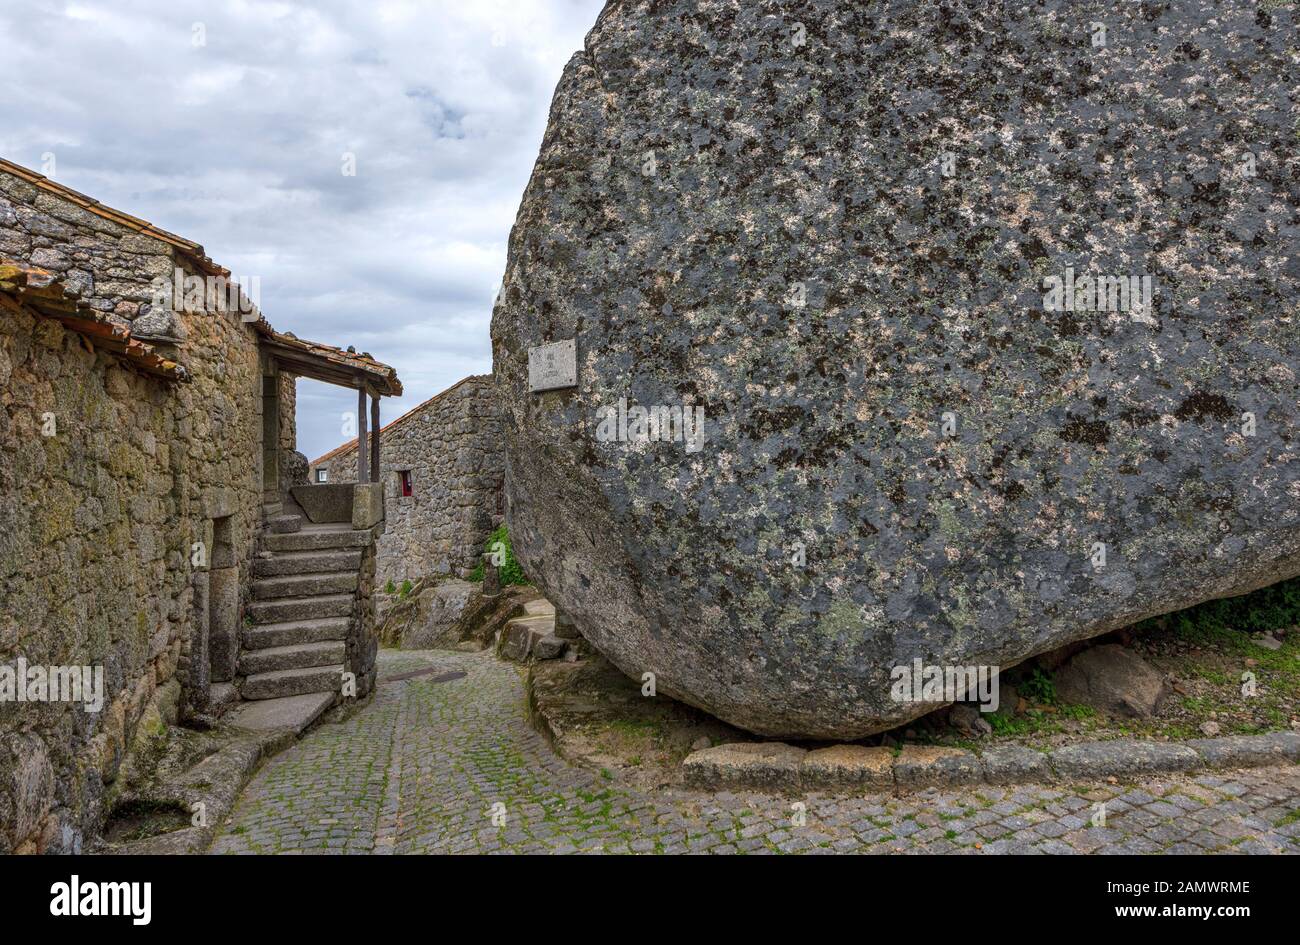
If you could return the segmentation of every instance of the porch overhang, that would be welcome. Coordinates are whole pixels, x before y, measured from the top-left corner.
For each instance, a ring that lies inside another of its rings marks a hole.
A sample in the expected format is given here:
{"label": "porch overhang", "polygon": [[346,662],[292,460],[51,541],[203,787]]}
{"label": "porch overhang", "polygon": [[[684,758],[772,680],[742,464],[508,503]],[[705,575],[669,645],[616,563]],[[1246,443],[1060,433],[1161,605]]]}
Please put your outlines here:
{"label": "porch overhang", "polygon": [[275,331],[263,322],[257,326],[262,335],[261,346],[280,368],[289,373],[336,385],[365,391],[374,397],[401,396],[403,389],[395,369],[374,359],[367,354],[359,354],[327,345],[305,341],[289,333]]}

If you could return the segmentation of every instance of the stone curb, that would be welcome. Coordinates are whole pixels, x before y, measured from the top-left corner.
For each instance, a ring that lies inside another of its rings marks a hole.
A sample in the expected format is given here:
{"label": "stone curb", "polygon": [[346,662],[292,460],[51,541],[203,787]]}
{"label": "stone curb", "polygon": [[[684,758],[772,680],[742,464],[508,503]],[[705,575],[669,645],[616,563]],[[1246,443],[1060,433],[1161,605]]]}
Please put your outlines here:
{"label": "stone curb", "polygon": [[194,767],[150,792],[150,801],[170,801],[185,809],[198,800],[206,806],[207,825],[190,827],[122,844],[105,844],[99,853],[110,855],[166,855],[203,853],[211,843],[217,828],[231,812],[240,793],[262,762],[297,741],[291,730],[278,730],[256,735],[245,735],[227,744]]}
{"label": "stone curb", "polygon": [[103,844],[93,852],[103,855],[164,855],[201,854],[207,852],[217,834],[219,828],[230,814],[243,790],[266,761],[300,741],[310,732],[325,722],[338,722],[351,717],[361,707],[369,704],[373,693],[363,699],[332,706],[316,717],[300,731],[285,726],[260,732],[235,729],[242,733],[192,768],[150,792],[149,801],[169,801],[185,808],[199,800],[206,806],[207,826],[193,826],[122,844]]}
{"label": "stone curb", "polygon": [[707,790],[748,790],[792,794],[810,791],[901,794],[930,787],[957,787],[980,783],[998,785],[1057,781],[1139,777],[1213,769],[1253,767],[1300,761],[1300,732],[1279,732],[1262,735],[1197,739],[1179,743],[1124,739],[1076,744],[1045,752],[1019,746],[998,746],[979,753],[957,748],[906,745],[898,752],[888,748],[841,745],[809,750],[778,742],[732,743],[693,752],[682,762],[688,787]]}

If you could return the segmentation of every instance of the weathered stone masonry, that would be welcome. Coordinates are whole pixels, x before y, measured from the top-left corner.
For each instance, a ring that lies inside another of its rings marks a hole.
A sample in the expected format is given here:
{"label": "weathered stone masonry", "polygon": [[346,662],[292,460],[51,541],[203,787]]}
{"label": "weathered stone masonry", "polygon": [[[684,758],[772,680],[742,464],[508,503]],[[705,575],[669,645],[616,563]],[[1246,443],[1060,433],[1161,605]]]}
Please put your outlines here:
{"label": "weathered stone masonry", "polygon": [[[229,277],[198,245],[100,204],[16,165],[0,160],[0,668],[18,665],[103,667],[103,710],[90,713],[81,703],[0,701],[0,852],[74,852],[98,832],[120,784],[119,776],[136,740],[207,706],[212,686],[233,674],[265,501],[280,489],[281,449],[292,446],[293,381],[279,372],[269,348],[300,344],[273,331],[260,315],[216,307],[214,298],[177,312],[151,309],[153,279],[176,276]],[[368,583],[359,595],[363,615],[346,642],[355,651],[369,649]],[[302,357],[326,358],[359,371],[376,367],[335,349],[316,346]],[[347,667],[369,678],[373,668],[350,659]]]}
{"label": "weathered stone masonry", "polygon": [[[146,712],[174,722],[185,676],[195,670],[188,629],[207,588],[196,588],[192,546],[204,542],[213,569],[232,569],[234,593],[246,581],[261,498],[260,468],[255,461],[260,435],[260,376],[256,337],[235,313],[184,316],[184,359],[191,381],[174,385],[138,373],[58,323],[6,310],[0,327],[0,545],[0,663],[101,665],[105,668],[106,707],[96,716],[68,703],[0,703],[0,851],[74,850],[95,827],[129,745]],[[37,265],[58,275],[69,296],[82,299],[127,327],[147,309],[151,280],[179,268],[189,275],[205,275],[213,267],[171,242],[117,223],[0,167],[0,256]],[[53,413],[58,432],[42,436],[42,416]],[[222,534],[214,545],[214,522]]]}
{"label": "weathered stone masonry", "polygon": [[[442,573],[464,576],[473,569],[488,537],[503,518],[502,494],[504,464],[500,446],[500,421],[491,376],[469,376],[381,429],[383,479],[387,522],[379,544],[377,579],[380,585]],[[355,481],[357,472],[356,440],[311,462],[311,479],[319,468],[326,468],[330,483]],[[410,472],[412,496],[402,496],[400,472]]]}

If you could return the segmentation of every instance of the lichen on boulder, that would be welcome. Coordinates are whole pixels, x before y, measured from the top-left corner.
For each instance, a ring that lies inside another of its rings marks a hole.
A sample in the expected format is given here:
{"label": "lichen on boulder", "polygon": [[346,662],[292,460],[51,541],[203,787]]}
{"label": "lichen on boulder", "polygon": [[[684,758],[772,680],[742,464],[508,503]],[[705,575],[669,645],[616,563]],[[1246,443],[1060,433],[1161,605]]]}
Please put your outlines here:
{"label": "lichen on boulder", "polygon": [[[887,729],[936,707],[891,699],[891,671],[909,663],[1003,666],[1140,619],[1268,584],[1300,573],[1300,464],[1296,463],[1300,182],[1294,161],[1295,8],[1211,4],[957,4],[612,0],[564,72],[511,240],[506,276],[493,316],[494,369],[506,420],[508,520],[515,551],[528,575],[622,671],[745,729],[770,736],[852,738]],[[577,386],[530,392],[529,348],[576,338]],[[704,423],[694,441],[685,434],[700,410]]]}

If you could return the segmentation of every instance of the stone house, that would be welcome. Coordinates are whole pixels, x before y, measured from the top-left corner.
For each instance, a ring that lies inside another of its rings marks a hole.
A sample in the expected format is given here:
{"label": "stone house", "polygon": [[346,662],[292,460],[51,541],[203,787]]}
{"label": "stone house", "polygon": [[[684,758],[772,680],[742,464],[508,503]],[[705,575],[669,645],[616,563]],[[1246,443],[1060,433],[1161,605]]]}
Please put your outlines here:
{"label": "stone house", "polygon": [[[492,531],[504,519],[503,496],[504,462],[500,447],[501,420],[490,375],[468,376],[382,428],[384,450],[379,472],[385,495],[386,525],[378,546],[377,579],[381,586],[436,574],[448,574],[463,577],[473,570]],[[310,462],[311,481],[337,483],[357,480],[357,448],[355,439]]]}
{"label": "stone house", "polygon": [[[116,795],[118,775],[141,735],[191,715],[237,714],[256,699],[314,695],[317,714],[345,695],[340,678],[351,678],[362,697],[374,681],[371,591],[375,537],[383,529],[379,489],[366,481],[322,502],[303,496],[313,513],[304,513],[281,476],[282,459],[293,442],[294,375],[355,387],[377,420],[379,396],[401,394],[395,371],[371,358],[277,333],[200,246],[55,183],[27,169],[0,159],[0,852],[74,852],[99,832]],[[49,684],[86,666],[85,689]]]}

